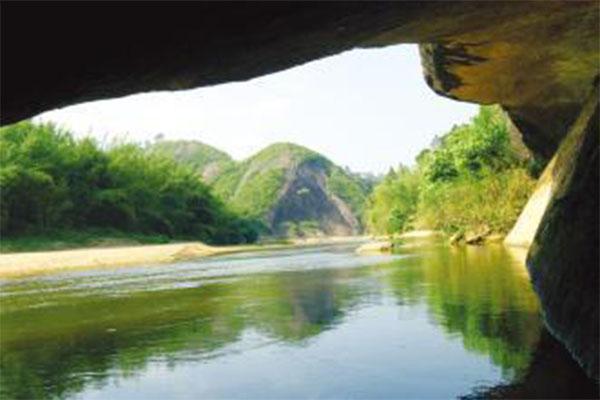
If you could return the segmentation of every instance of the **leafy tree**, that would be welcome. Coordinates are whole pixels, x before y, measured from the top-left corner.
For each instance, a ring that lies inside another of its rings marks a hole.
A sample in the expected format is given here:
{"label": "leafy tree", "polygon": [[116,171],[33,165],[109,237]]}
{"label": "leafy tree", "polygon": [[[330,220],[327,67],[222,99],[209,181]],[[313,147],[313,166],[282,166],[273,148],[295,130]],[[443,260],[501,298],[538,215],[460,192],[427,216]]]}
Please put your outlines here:
{"label": "leafy tree", "polygon": [[371,232],[389,234],[403,231],[409,228],[416,210],[419,192],[420,177],[417,172],[411,170],[405,166],[401,166],[396,170],[390,170],[383,181],[376,186],[367,203],[367,210],[365,213],[365,224]]}
{"label": "leafy tree", "polygon": [[214,243],[231,243],[256,241],[258,225],[254,221],[241,218],[226,207],[198,177],[194,168],[178,164],[169,157],[157,152],[149,152],[134,144],[117,144],[103,151],[93,139],[75,140],[70,133],[50,124],[36,124],[26,121],[0,129],[0,200],[1,232],[4,238],[27,234],[36,234],[65,229],[112,228],[127,232],[156,233],[174,237],[198,239]]}
{"label": "leafy tree", "polygon": [[482,225],[486,225],[498,232],[505,232],[511,227],[525,203],[533,187],[534,181],[528,173],[529,167],[517,157],[510,141],[507,118],[499,107],[484,106],[469,124],[455,126],[446,134],[435,138],[430,149],[425,149],[416,157],[416,166],[411,170],[402,167],[389,173],[384,181],[374,189],[369,201],[366,213],[366,223],[370,230],[377,233],[390,233],[399,232],[413,226],[454,231]]}

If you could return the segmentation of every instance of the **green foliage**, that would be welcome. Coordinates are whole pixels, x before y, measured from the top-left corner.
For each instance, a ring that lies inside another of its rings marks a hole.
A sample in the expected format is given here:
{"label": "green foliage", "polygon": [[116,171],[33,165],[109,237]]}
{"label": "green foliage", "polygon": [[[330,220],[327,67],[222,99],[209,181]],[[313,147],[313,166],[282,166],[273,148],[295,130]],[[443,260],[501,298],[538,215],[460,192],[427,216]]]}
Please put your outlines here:
{"label": "green foliage", "polygon": [[500,171],[516,164],[517,159],[511,147],[507,122],[500,109],[496,107],[481,107],[479,114],[469,124],[454,127],[451,131],[440,139],[438,147],[420,157],[419,164],[427,181],[431,183],[449,181],[456,178],[467,176],[477,176],[485,170]]}
{"label": "green foliage", "polygon": [[380,184],[376,186],[368,201],[364,218],[365,224],[368,230],[375,233],[388,234],[404,231],[410,227],[416,210],[419,193],[420,177],[418,173],[400,165],[397,171],[391,170],[386,177]]}
{"label": "green foliage", "polygon": [[492,231],[505,233],[510,230],[528,199],[535,183],[523,168],[513,168],[495,173],[488,173],[480,178],[464,177],[442,184],[430,185],[421,191],[417,212],[417,223],[421,226],[451,232],[484,226],[488,226]]}
{"label": "green foliage", "polygon": [[182,140],[178,141],[158,141],[149,148],[153,151],[171,158],[178,162],[186,165],[190,167],[209,182],[210,182],[220,173],[231,166],[234,162],[228,154],[213,147],[197,141],[187,141]]}
{"label": "green foliage", "polygon": [[360,176],[349,171],[336,166],[331,168],[331,172],[327,180],[328,189],[335,195],[345,201],[356,215],[360,217],[362,215],[365,203],[369,193],[372,189],[367,181],[361,178]]}
{"label": "green foliage", "polygon": [[126,232],[113,229],[103,228],[90,228],[92,229],[63,230],[48,230],[42,233],[7,237],[3,237],[0,243],[0,252],[4,253],[15,252],[22,252],[72,249],[86,247],[128,245],[149,244],[161,244],[168,243],[172,240],[168,236],[159,234],[149,234]]}
{"label": "green foliage", "polygon": [[285,175],[287,170],[300,160],[312,155],[311,151],[303,147],[286,143],[278,143],[268,147],[246,160],[230,167],[217,178],[213,184],[214,191],[237,211],[253,218],[263,218],[276,202],[280,191],[285,181]]}
{"label": "green foliage", "polygon": [[259,171],[252,175],[247,183],[239,187],[231,203],[233,208],[247,215],[258,218],[264,215],[271,209],[277,198],[283,184],[286,170],[283,168],[276,168]]}
{"label": "green foliage", "polygon": [[453,127],[450,132],[434,141],[434,145],[417,156],[417,166],[412,170],[402,168],[388,176],[374,191],[370,198],[365,218],[368,229],[376,233],[394,233],[413,227],[419,227],[449,231],[464,230],[486,225],[496,232],[507,232],[518,216],[534,186],[534,181],[528,172],[529,167],[519,160],[511,145],[506,118],[499,107],[481,107],[479,114],[468,124]]}
{"label": "green foliage", "polygon": [[148,152],[134,144],[121,144],[104,151],[91,139],[76,141],[69,133],[49,124],[40,125],[25,121],[0,130],[0,153],[2,160],[0,168],[1,213],[2,219],[1,232],[4,237],[41,234],[51,231],[96,228],[109,228],[123,231],[165,235],[171,237],[192,238],[214,243],[232,243],[256,240],[255,222],[238,218],[198,178],[194,171],[157,152]]}
{"label": "green foliage", "polygon": [[321,232],[320,227],[318,221],[308,220],[303,221],[288,221],[283,224],[283,227],[286,233],[286,237],[292,238],[299,237],[312,237],[317,236]]}

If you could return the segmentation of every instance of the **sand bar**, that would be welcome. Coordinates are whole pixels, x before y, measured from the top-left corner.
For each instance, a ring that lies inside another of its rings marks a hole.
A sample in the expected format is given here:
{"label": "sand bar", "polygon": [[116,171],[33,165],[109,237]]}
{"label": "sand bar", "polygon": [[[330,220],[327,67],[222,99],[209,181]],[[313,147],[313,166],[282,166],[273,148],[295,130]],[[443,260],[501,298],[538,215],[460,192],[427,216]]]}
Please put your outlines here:
{"label": "sand bar", "polygon": [[90,248],[67,250],[0,254],[0,278],[12,278],[50,273],[68,270],[109,267],[109,268],[149,264],[161,264],[190,259],[225,254],[263,250],[271,250],[332,243],[351,242],[362,240],[355,237],[331,237],[312,240],[304,240],[293,241],[289,244],[262,244],[248,245],[214,246],[207,245],[201,242],[194,242],[154,245],[141,245],[107,248]]}

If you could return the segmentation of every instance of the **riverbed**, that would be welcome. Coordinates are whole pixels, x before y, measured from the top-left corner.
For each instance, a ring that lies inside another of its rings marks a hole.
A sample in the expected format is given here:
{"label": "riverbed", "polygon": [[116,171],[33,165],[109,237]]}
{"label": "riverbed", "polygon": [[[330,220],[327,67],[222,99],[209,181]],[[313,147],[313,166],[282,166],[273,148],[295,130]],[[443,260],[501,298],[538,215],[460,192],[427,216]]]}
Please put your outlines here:
{"label": "riverbed", "polygon": [[131,399],[224,398],[420,398],[495,397],[597,397],[597,386],[587,380],[566,352],[543,328],[538,301],[532,290],[521,256],[500,245],[454,248],[433,239],[408,243],[395,254],[357,255],[353,243],[280,250],[259,251],[158,265],[93,269],[0,281],[0,398]]}

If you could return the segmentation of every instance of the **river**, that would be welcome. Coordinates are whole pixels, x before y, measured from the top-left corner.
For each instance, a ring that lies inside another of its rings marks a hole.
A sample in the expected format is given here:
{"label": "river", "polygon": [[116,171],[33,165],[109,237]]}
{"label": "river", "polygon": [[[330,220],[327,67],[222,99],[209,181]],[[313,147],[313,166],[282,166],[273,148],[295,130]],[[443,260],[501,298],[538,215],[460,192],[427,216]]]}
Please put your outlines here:
{"label": "river", "polygon": [[0,398],[133,399],[221,398],[372,398],[595,397],[599,388],[585,378],[566,352],[543,328],[537,301],[520,256],[499,245],[453,248],[437,241],[409,242],[395,255],[355,255],[356,244],[342,244],[298,249],[247,253],[155,266],[91,270],[0,281]]}

